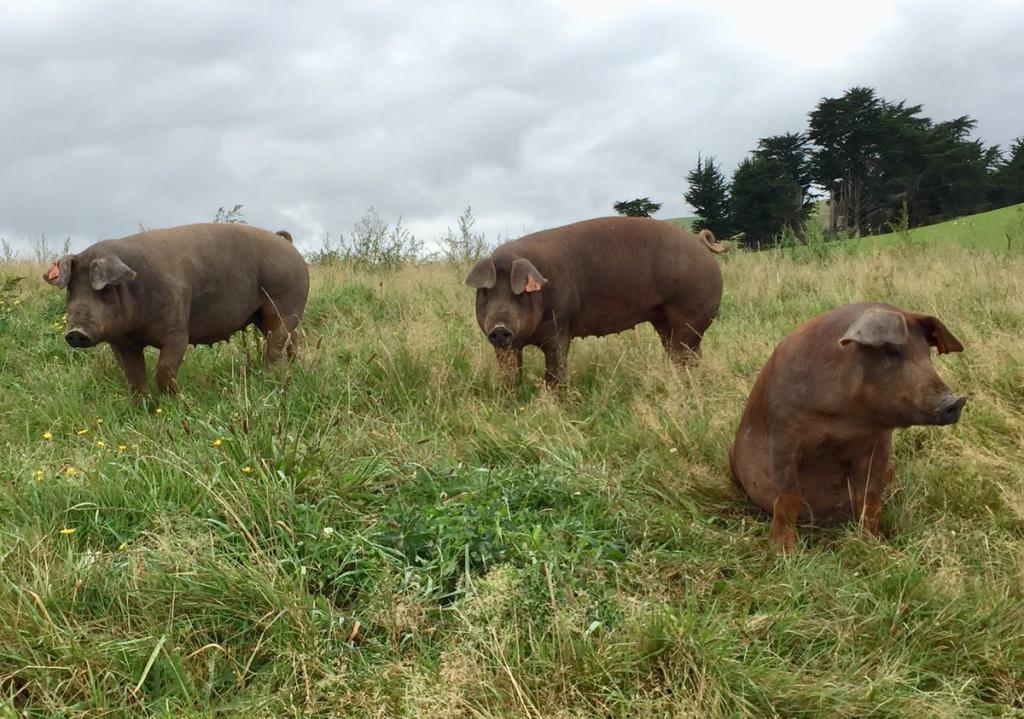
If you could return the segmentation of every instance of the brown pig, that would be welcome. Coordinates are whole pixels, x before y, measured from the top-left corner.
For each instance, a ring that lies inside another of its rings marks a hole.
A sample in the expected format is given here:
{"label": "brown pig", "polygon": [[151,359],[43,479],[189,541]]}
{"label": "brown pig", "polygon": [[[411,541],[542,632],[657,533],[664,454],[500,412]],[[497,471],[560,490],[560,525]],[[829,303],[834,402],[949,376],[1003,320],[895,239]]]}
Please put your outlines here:
{"label": "brown pig", "polygon": [[717,313],[722,293],[722,276],[712,254],[724,251],[707,229],[696,236],[670,223],[646,218],[614,217],[584,221],[531,234],[503,244],[472,268],[465,283],[476,289],[476,313],[478,324],[495,349],[497,360],[511,383],[521,375],[523,346],[537,345],[545,355],[547,383],[556,385],[564,379],[567,355],[571,338],[613,334],[650,321],[672,358],[683,361],[698,354],[703,334]]}
{"label": "brown pig", "polygon": [[729,454],[733,479],[761,508],[773,514],[770,537],[773,548],[785,552],[794,548],[796,519],[819,522],[857,518],[867,531],[878,535],[882,492],[894,473],[890,462],[892,429],[914,425],[947,425],[957,422],[967,399],[953,394],[936,373],[930,355],[930,346],[942,353],[963,351],[962,345],[939,319],[878,303],[850,304],[812,319],[786,336],[774,351],[755,382]]}
{"label": "brown pig", "polygon": [[154,346],[160,350],[156,371],[157,386],[164,391],[176,392],[176,376],[188,344],[213,344],[250,325],[256,325],[266,337],[265,359],[269,364],[286,352],[294,354],[294,331],[304,311],[309,286],[308,267],[286,232],[275,233],[241,224],[219,223],[191,225],[148,231],[120,239],[99,241],[78,254],[63,256],[44,276],[45,282],[68,291],[66,341],[73,347],[90,347],[102,342],[110,343],[133,393],[141,393],[145,380],[144,346]]}

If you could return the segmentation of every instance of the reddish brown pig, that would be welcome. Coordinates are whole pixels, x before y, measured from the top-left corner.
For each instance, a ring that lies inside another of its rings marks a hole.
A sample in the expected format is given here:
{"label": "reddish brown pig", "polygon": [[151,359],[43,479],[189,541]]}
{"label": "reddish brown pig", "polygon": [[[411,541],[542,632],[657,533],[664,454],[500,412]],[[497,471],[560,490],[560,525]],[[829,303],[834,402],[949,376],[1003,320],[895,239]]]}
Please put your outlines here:
{"label": "reddish brown pig", "polygon": [[144,346],[154,346],[160,350],[155,377],[160,390],[176,392],[176,376],[188,344],[213,344],[250,325],[256,325],[266,337],[265,359],[269,364],[286,352],[294,354],[295,344],[293,334],[305,308],[309,283],[307,265],[286,232],[275,233],[245,225],[222,223],[192,225],[148,231],[120,239],[102,241],[54,263],[43,279],[52,285],[68,290],[66,342],[74,347],[90,347],[104,341],[111,345],[133,394],[141,392],[145,381]]}
{"label": "reddish brown pig", "polygon": [[773,514],[770,539],[777,552],[794,548],[796,519],[818,522],[857,518],[867,531],[878,535],[882,492],[894,473],[890,462],[892,429],[914,425],[947,425],[957,422],[967,399],[953,394],[936,373],[931,360],[930,346],[942,353],[963,351],[962,345],[939,319],[878,303],[851,304],[812,319],[785,337],[775,350],[755,382],[729,455],[733,479],[760,507]]}
{"label": "reddish brown pig", "polygon": [[476,315],[479,326],[494,347],[499,363],[511,383],[521,375],[523,346],[534,345],[544,352],[546,364],[545,380],[551,385],[563,381],[570,340],[575,337],[602,336],[626,330],[646,321],[653,325],[670,355],[683,361],[698,354],[702,336],[716,315],[722,292],[722,275],[712,254],[724,251],[707,229],[696,236],[672,224],[647,218],[614,217],[589,220],[531,234],[502,245],[472,268],[465,283],[476,289]]}

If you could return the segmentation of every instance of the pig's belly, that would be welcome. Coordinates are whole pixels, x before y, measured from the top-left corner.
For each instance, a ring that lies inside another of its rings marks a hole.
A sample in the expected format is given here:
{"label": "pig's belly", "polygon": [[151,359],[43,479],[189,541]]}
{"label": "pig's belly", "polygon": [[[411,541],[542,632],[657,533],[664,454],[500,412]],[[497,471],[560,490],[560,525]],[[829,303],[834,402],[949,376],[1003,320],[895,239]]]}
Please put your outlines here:
{"label": "pig's belly", "polygon": [[255,314],[258,307],[250,310],[236,306],[228,310],[219,311],[211,309],[191,318],[189,330],[189,342],[194,345],[207,345],[227,340],[235,333],[243,329],[254,322]]}
{"label": "pig's belly", "polygon": [[578,318],[573,327],[573,336],[582,337],[594,336],[599,337],[614,334],[632,329],[638,325],[655,320],[657,315],[656,306],[640,308],[619,308],[600,315],[594,315]]}

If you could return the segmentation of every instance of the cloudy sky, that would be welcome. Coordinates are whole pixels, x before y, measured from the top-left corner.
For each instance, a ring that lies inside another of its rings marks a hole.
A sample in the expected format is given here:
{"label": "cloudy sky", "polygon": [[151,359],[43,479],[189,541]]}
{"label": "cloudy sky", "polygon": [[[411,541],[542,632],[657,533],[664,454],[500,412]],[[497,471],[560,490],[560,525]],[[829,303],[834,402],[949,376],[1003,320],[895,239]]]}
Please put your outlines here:
{"label": "cloudy sky", "polygon": [[52,246],[69,236],[77,247],[138,229],[210,220],[218,207],[242,203],[249,224],[290,230],[307,250],[349,229],[371,204],[389,221],[401,216],[426,241],[443,234],[468,204],[491,240],[611,212],[612,202],[644,195],[665,204],[658,217],[686,215],[684,178],[700,153],[716,155],[729,172],[762,136],[805,128],[807,113],[821,97],[838,95],[854,84],[874,85],[887,99],[909,99],[938,121],[967,113],[978,120],[978,137],[1004,145],[1024,132],[1024,7],[1020,0],[894,2],[861,0],[855,3],[602,0],[519,0],[515,3],[350,1],[136,2],[53,0],[0,0],[0,237],[22,250],[45,236]]}

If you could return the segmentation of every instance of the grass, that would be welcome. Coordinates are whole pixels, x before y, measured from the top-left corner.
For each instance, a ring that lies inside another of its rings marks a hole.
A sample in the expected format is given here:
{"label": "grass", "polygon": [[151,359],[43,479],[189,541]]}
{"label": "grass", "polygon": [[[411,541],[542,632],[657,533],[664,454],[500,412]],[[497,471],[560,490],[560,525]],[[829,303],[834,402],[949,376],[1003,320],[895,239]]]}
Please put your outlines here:
{"label": "grass", "polygon": [[[257,338],[247,332],[220,346],[190,350],[179,378],[183,395],[131,404],[109,349],[72,352],[61,339],[62,295],[38,281],[38,265],[5,265],[0,323],[0,717],[170,716],[537,717],[992,717],[1024,714],[1024,257],[945,243],[905,243],[849,252],[841,245],[722,256],[727,293],[698,368],[679,372],[668,363],[651,328],[573,343],[568,390],[556,396],[542,388],[540,353],[528,351],[525,385],[506,391],[474,320],[463,269],[432,264],[379,275],[338,265],[315,267],[301,362],[288,369],[260,370]],[[767,522],[731,487],[725,455],[754,377],[778,340],[802,320],[832,307],[859,299],[880,299],[941,316],[968,349],[935,360],[950,386],[972,398],[959,425],[896,433],[897,481],[883,513],[889,539],[877,543],[850,526],[801,531],[801,550],[778,559],[767,550]]]}
{"label": "grass", "polygon": [[687,217],[669,218],[664,221],[671,223],[688,230],[692,230],[692,223],[699,218],[696,216],[685,216]]}
{"label": "grass", "polygon": [[908,232],[898,230],[888,234],[863,238],[853,241],[861,247],[874,249],[897,247],[908,242],[914,242],[931,245],[952,243],[997,252],[1021,252],[1024,244],[1024,205],[1018,204],[968,216],[945,222],[913,229]]}

